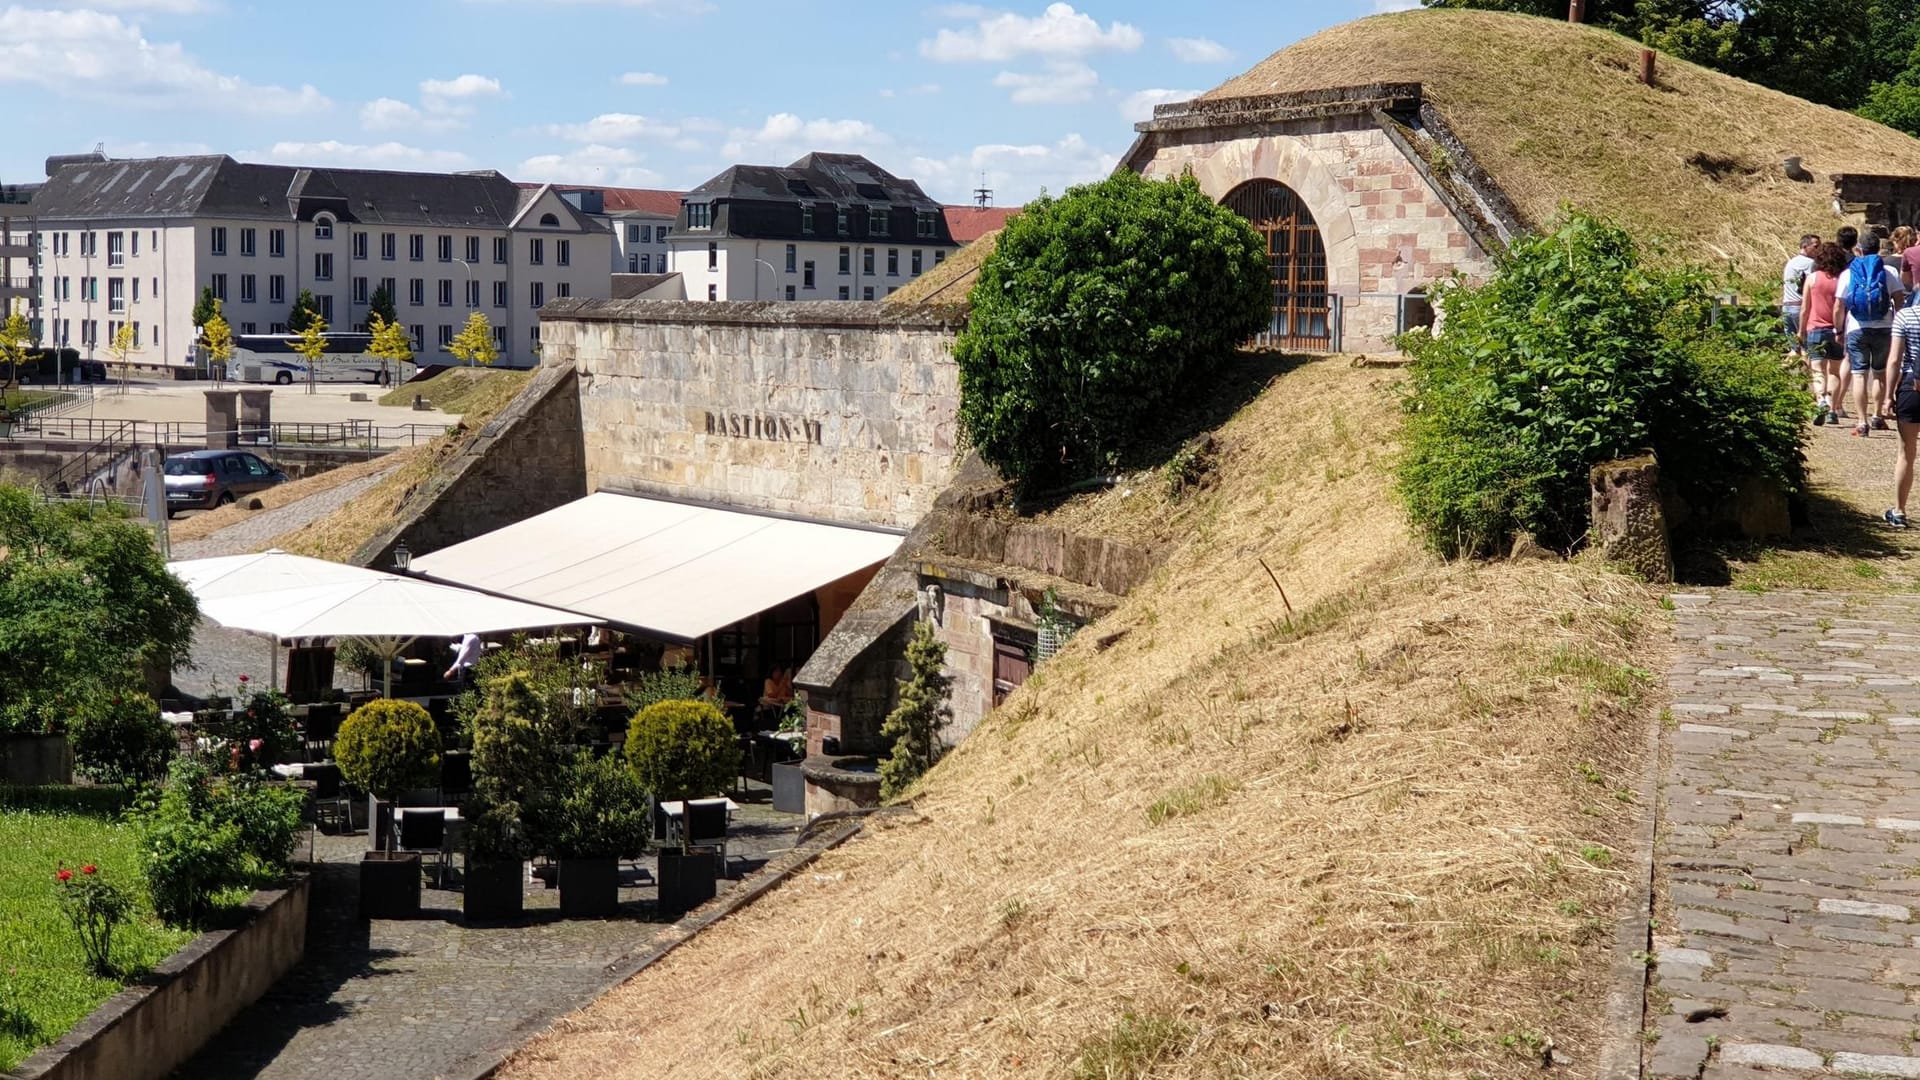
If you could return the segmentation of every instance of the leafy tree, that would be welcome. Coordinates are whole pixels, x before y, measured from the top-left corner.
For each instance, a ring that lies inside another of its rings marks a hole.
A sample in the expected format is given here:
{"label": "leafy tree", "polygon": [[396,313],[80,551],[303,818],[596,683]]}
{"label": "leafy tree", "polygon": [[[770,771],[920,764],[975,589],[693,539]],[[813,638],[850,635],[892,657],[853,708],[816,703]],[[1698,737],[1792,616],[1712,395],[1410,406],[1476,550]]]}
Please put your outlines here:
{"label": "leafy tree", "polygon": [[24,364],[29,357],[32,335],[30,324],[24,315],[16,310],[9,313],[0,324],[0,392],[19,378],[19,366]]}
{"label": "leafy tree", "polygon": [[202,327],[202,346],[210,364],[224,364],[233,356],[234,344],[231,328],[221,311],[221,302],[214,299],[212,312]]}
{"label": "leafy tree", "polygon": [[298,338],[291,347],[306,361],[307,373],[307,393],[314,393],[315,371],[328,349],[328,342],[325,336],[327,323],[316,314],[297,332]]}
{"label": "leafy tree", "polygon": [[448,351],[457,358],[471,365],[489,366],[498,358],[499,354],[489,321],[484,313],[474,310],[469,315],[465,325],[449,344]]}
{"label": "leafy tree", "polygon": [[1032,203],[1003,229],[970,294],[971,316],[954,349],[960,373],[962,425],[983,458],[1025,488],[1112,466],[1165,407],[1270,319],[1270,275],[1264,243],[1244,219],[1206,196],[1191,176],[1162,182],[1126,172]]}
{"label": "leafy tree", "polygon": [[370,329],[376,319],[388,324],[398,323],[397,312],[392,294],[383,285],[375,290],[369,298],[369,317],[368,322]]}
{"label": "leafy tree", "polygon": [[24,488],[0,486],[0,612],[0,730],[59,731],[79,704],[137,687],[142,664],[185,662],[198,616],[196,602],[183,584],[167,570],[147,531],[116,508],[82,503],[48,503]]}
{"label": "leafy tree", "polygon": [[131,356],[139,351],[133,325],[129,322],[121,325],[115,332],[107,350],[119,367],[123,386],[130,380]]}
{"label": "leafy tree", "polygon": [[289,313],[287,324],[289,334],[301,334],[312,322],[323,321],[317,301],[310,290],[303,289],[298,292]]}
{"label": "leafy tree", "polygon": [[898,704],[882,723],[881,738],[891,740],[891,754],[879,764],[883,798],[897,798],[931,767],[939,754],[939,734],[953,716],[948,700],[952,679],[943,672],[947,646],[934,634],[931,622],[917,622],[905,653],[911,675],[898,683]]}
{"label": "leafy tree", "polygon": [[1883,83],[1875,86],[1860,110],[1862,116],[1920,138],[1920,85],[1904,83]]}
{"label": "leafy tree", "polygon": [[368,326],[371,336],[368,353],[394,366],[388,375],[390,381],[397,377],[398,365],[413,360],[411,340],[404,327],[390,317],[384,317],[377,312],[370,315]]}
{"label": "leafy tree", "polygon": [[204,327],[219,310],[220,302],[210,285],[203,287],[192,310],[191,321],[196,328]]}

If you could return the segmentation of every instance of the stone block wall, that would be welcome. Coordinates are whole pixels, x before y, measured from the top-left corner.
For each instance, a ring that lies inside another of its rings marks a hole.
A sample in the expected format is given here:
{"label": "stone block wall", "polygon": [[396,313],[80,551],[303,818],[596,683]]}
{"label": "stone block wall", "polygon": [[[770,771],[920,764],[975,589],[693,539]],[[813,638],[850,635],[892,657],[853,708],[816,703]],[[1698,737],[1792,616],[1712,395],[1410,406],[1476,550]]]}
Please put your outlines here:
{"label": "stone block wall", "polygon": [[1170,178],[1190,169],[1206,193],[1218,202],[1249,179],[1272,179],[1286,185],[1300,197],[1318,225],[1328,256],[1329,289],[1341,302],[1345,352],[1391,351],[1397,323],[1398,296],[1449,277],[1456,270],[1477,276],[1489,269],[1488,255],[1418,169],[1370,116],[1331,116],[1266,126],[1166,133],[1141,171],[1151,178]]}
{"label": "stone block wall", "polygon": [[549,303],[542,316],[542,362],[577,368],[588,490],[612,488],[852,523],[908,528],[924,514],[954,471],[959,381],[950,348],[963,319],[956,309],[855,302],[733,303],[574,300]]}

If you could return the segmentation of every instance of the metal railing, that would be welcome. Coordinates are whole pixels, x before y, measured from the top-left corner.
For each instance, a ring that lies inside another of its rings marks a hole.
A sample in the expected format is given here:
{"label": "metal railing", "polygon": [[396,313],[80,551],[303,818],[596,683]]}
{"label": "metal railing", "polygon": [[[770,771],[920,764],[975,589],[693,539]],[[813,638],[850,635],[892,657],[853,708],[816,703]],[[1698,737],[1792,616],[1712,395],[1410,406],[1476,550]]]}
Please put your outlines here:
{"label": "metal railing", "polygon": [[103,489],[102,477],[119,467],[125,457],[137,451],[140,445],[133,433],[133,421],[121,421],[110,434],[40,479],[41,490],[46,493],[64,495],[77,492],[82,494],[97,493]]}
{"label": "metal railing", "polygon": [[[242,446],[293,449],[334,449],[375,450],[421,445],[444,435],[448,426],[435,424],[377,425],[369,421],[352,420],[326,423],[288,422],[259,427],[244,424],[231,432]],[[124,431],[136,442],[171,448],[207,445],[208,436],[229,433],[221,430],[210,431],[204,422],[123,420],[61,415],[50,414],[38,433],[41,439],[97,443]]]}

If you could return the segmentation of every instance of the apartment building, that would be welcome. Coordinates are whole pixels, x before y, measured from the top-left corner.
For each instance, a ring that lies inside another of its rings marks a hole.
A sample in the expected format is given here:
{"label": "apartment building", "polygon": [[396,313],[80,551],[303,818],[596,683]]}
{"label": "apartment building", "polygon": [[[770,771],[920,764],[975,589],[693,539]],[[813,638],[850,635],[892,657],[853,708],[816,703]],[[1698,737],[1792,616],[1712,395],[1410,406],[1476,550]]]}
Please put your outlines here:
{"label": "apartment building", "polygon": [[222,155],[114,161],[95,156],[49,160],[48,178],[30,202],[42,239],[42,303],[52,338],[91,355],[103,352],[122,324],[131,324],[141,365],[191,365],[197,336],[190,315],[202,288],[212,288],[236,334],[285,332],[288,313],[300,290],[311,290],[327,323],[337,329],[364,329],[372,295],[386,288],[422,362],[432,364],[475,309],[491,319],[505,365],[529,366],[537,362],[538,310],[552,297],[608,297],[614,237],[607,226],[582,213],[549,185],[523,188],[496,172],[420,173],[247,164]]}
{"label": "apartment building", "polygon": [[30,209],[25,203],[32,191],[0,184],[0,320],[17,311],[36,318],[38,313],[34,306],[37,296],[35,260],[37,241]]}
{"label": "apartment building", "polygon": [[877,300],[941,263],[957,247],[944,212],[913,180],[897,178],[861,155],[812,153],[785,167],[735,165],[685,195],[668,239],[669,270],[679,275],[685,298],[694,300]]}

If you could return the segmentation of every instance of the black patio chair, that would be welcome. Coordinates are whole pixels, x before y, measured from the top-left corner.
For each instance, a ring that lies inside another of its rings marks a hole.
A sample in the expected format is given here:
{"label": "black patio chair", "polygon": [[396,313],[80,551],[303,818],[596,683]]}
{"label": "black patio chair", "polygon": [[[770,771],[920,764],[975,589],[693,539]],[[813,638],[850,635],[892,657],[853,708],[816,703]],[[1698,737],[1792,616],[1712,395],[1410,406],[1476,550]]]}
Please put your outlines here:
{"label": "black patio chair", "polygon": [[728,812],[726,799],[718,798],[686,800],[683,807],[685,835],[689,846],[717,846],[722,876],[727,876],[727,854]]}
{"label": "black patio chair", "polygon": [[312,795],[315,826],[322,825],[330,813],[340,822],[342,833],[353,833],[350,801],[342,787],[342,775],[337,764],[326,762],[306,765],[302,770],[301,778],[313,783]]}
{"label": "black patio chair", "polygon": [[444,810],[403,810],[398,811],[399,850],[403,852],[420,852],[424,857],[431,855],[437,858],[439,869],[438,884],[443,887],[448,863],[446,815]]}
{"label": "black patio chair", "polygon": [[308,706],[308,713],[305,721],[303,739],[309,758],[317,754],[322,758],[329,757],[342,720],[342,706],[338,703],[317,703]]}

